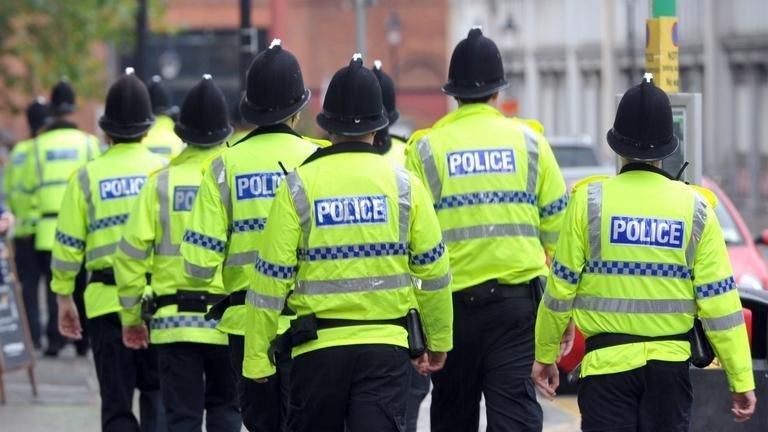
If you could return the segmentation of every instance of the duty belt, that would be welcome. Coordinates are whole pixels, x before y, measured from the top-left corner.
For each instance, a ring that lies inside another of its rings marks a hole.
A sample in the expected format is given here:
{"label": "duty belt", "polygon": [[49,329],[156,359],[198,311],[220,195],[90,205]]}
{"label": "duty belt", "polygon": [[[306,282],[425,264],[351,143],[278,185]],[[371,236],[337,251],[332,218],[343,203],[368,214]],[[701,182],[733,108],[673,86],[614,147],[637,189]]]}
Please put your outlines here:
{"label": "duty belt", "polygon": [[[91,275],[88,283],[101,283],[107,285],[116,286],[117,284],[115,279],[114,270],[111,266],[107,268],[101,269],[91,271]],[[151,286],[151,274],[147,272],[146,276],[146,284]]]}
{"label": "duty belt", "polygon": [[[224,297],[211,307],[204,317],[208,320],[221,320],[228,308],[231,307],[244,305],[246,300],[247,290],[243,289]],[[281,314],[282,315],[290,316],[295,315],[295,312],[288,307],[287,298]]]}
{"label": "duty belt", "polygon": [[497,280],[493,279],[454,293],[453,294],[454,299],[469,304],[487,302],[494,299],[513,298],[532,298],[534,289],[530,283],[517,284],[511,285],[501,283]]}
{"label": "duty belt", "polygon": [[56,212],[46,212],[41,214],[41,218],[50,218],[54,219],[58,218],[58,213]]}
{"label": "duty belt", "polygon": [[602,333],[586,338],[585,343],[585,355],[593,351],[605,348],[622,345],[635,343],[648,342],[671,341],[690,341],[690,333],[659,336],[644,336],[616,333]]}
{"label": "duty belt", "polygon": [[223,300],[226,296],[222,294],[214,294],[203,291],[179,290],[176,293],[164,295],[156,296],[152,299],[154,311],[167,306],[176,305],[179,312],[192,312],[203,313],[207,312],[209,306],[217,303]]}

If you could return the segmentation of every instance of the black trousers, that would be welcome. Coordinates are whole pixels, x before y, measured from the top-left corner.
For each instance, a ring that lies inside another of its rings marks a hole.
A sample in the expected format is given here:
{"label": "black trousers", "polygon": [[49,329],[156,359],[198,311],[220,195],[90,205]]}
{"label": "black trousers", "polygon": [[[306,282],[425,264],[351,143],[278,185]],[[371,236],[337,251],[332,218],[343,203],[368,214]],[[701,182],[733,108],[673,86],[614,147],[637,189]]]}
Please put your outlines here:
{"label": "black trousers", "polygon": [[408,391],[406,405],[406,432],[417,432],[419,412],[421,404],[429,392],[430,386],[430,377],[421,375],[415,368],[410,368],[410,385]]}
{"label": "black trousers", "polygon": [[[48,311],[48,321],[46,325],[46,334],[48,341],[48,351],[57,352],[65,345],[66,341],[64,337],[58,332],[58,308],[56,294],[51,291],[52,272],[51,268],[52,256],[51,251],[37,251],[38,263],[40,269],[45,277],[46,283],[46,299]],[[86,315],[84,300],[84,295],[87,284],[87,272],[82,266],[75,280],[75,289],[73,293],[73,298],[77,307],[79,315],[81,327],[83,332],[83,339],[74,342],[78,352],[85,352],[89,346],[88,327],[88,322]]]}
{"label": "black trousers", "polygon": [[349,345],[322,349],[303,354],[293,359],[288,430],[292,432],[345,432],[403,432],[405,428],[406,398],[411,366],[406,349],[391,345]]}
{"label": "black trousers", "polygon": [[[166,424],[158,374],[157,353],[153,347],[143,350],[132,350],[124,346],[122,340],[122,327],[117,314],[115,313],[89,319],[90,334],[97,377],[99,382],[101,401],[101,420],[103,432],[166,432]],[[140,391],[140,425],[132,411],[132,405],[135,388]]]}
{"label": "black trousers", "polygon": [[243,423],[249,432],[277,432],[284,431],[286,427],[289,395],[289,381],[292,363],[289,357],[282,357],[278,359],[277,374],[269,379],[267,383],[258,383],[242,376],[242,369],[244,349],[244,336],[229,334],[229,345],[232,367],[237,377],[236,385]]}
{"label": "black trousers", "polygon": [[[39,296],[40,280],[42,273],[35,248],[35,237],[33,235],[26,237],[17,237],[13,239],[14,251],[14,258],[17,274],[22,290],[22,295],[32,340],[34,346],[37,348],[41,347],[41,332],[40,315]],[[54,296],[53,292],[46,292],[46,296]]]}
{"label": "black trousers", "polygon": [[479,426],[479,405],[481,394],[485,396],[488,432],[531,431],[541,431],[543,426],[543,412],[537,400],[530,373],[534,357],[534,318],[533,299],[513,298],[491,299],[480,302],[465,302],[454,297],[454,349],[449,353],[444,369],[432,375],[431,431],[436,432],[460,432],[477,431]]}
{"label": "black trousers", "polygon": [[202,432],[204,412],[207,432],[240,432],[242,423],[237,400],[234,374],[228,363],[229,359],[229,352],[226,346],[197,343],[171,343],[155,345],[158,353],[161,386],[169,432]]}
{"label": "black trousers", "polygon": [[649,361],[644,367],[620,373],[589,376],[580,380],[578,388],[578,402],[582,417],[582,430],[591,432],[601,431],[624,432],[688,432],[689,428],[693,396],[689,373],[689,362]]}

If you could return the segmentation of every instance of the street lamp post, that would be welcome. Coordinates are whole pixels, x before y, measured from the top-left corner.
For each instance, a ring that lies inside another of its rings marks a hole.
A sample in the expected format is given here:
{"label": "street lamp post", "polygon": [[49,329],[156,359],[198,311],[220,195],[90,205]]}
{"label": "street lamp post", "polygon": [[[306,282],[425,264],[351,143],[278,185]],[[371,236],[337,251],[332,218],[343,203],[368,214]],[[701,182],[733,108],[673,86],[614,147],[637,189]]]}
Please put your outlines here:
{"label": "street lamp post", "polygon": [[392,67],[393,80],[397,83],[399,79],[399,60],[398,56],[399,52],[399,47],[402,41],[401,22],[397,12],[393,10],[391,11],[386,23],[388,31],[387,34],[387,39],[390,49],[390,60]]}

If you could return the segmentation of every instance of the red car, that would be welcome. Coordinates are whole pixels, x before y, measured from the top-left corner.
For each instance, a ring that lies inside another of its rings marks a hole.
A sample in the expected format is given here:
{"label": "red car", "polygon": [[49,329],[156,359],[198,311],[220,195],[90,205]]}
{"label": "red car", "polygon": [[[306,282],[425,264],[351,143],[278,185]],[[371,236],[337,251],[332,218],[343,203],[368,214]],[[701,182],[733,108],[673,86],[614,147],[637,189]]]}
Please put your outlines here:
{"label": "red car", "polygon": [[[718,206],[714,209],[722,229],[733,269],[735,281],[740,288],[749,288],[761,290],[768,289],[768,267],[763,256],[756,246],[755,242],[738,210],[718,185],[706,177],[703,181],[703,186],[714,192],[718,199]],[[562,358],[558,364],[561,371],[566,374],[574,370],[581,361],[584,355],[584,337],[577,331],[576,339],[572,350],[570,354]],[[760,243],[768,245],[768,229],[759,236]]]}

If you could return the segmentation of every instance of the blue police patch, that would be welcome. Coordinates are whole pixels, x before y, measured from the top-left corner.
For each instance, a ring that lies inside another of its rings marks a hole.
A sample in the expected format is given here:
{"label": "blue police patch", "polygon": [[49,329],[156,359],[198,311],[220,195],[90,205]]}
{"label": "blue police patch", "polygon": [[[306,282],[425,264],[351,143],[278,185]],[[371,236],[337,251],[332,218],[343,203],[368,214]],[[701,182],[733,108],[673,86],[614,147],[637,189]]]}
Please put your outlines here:
{"label": "blue police patch", "polygon": [[610,230],[610,243],[627,245],[682,249],[683,245],[683,238],[685,234],[685,226],[683,221],[676,220],[641,217],[619,216],[613,216],[611,219]]}
{"label": "blue police patch", "polygon": [[17,153],[12,160],[12,165],[20,165],[24,163],[26,161],[27,157],[27,153]]}
{"label": "blue police patch", "polygon": [[191,211],[198,190],[198,186],[174,186],[173,201],[173,211]]}
{"label": "blue police patch", "polygon": [[146,180],[146,176],[131,176],[129,177],[122,177],[103,180],[99,182],[99,189],[101,200],[107,200],[128,197],[138,195]]}
{"label": "blue police patch", "polygon": [[274,198],[277,189],[285,175],[280,172],[263,172],[261,173],[253,173],[238,175],[235,178],[236,194],[236,200],[262,199],[265,198]]}
{"label": "blue police patch", "polygon": [[447,153],[446,157],[448,166],[449,176],[462,176],[483,174],[514,173],[516,170],[514,151],[511,149],[487,149],[485,150],[474,150],[453,152]]}
{"label": "blue police patch", "polygon": [[54,149],[46,151],[46,160],[49,161],[72,160],[78,160],[78,149],[69,149]]}
{"label": "blue police patch", "polygon": [[339,197],[317,200],[314,201],[315,219],[316,226],[320,227],[341,225],[358,224],[379,224],[386,223],[388,219],[387,198],[383,195],[378,196],[367,196]]}
{"label": "blue police patch", "polygon": [[172,149],[169,147],[148,147],[149,151],[155,154],[164,155],[169,155],[172,153]]}

